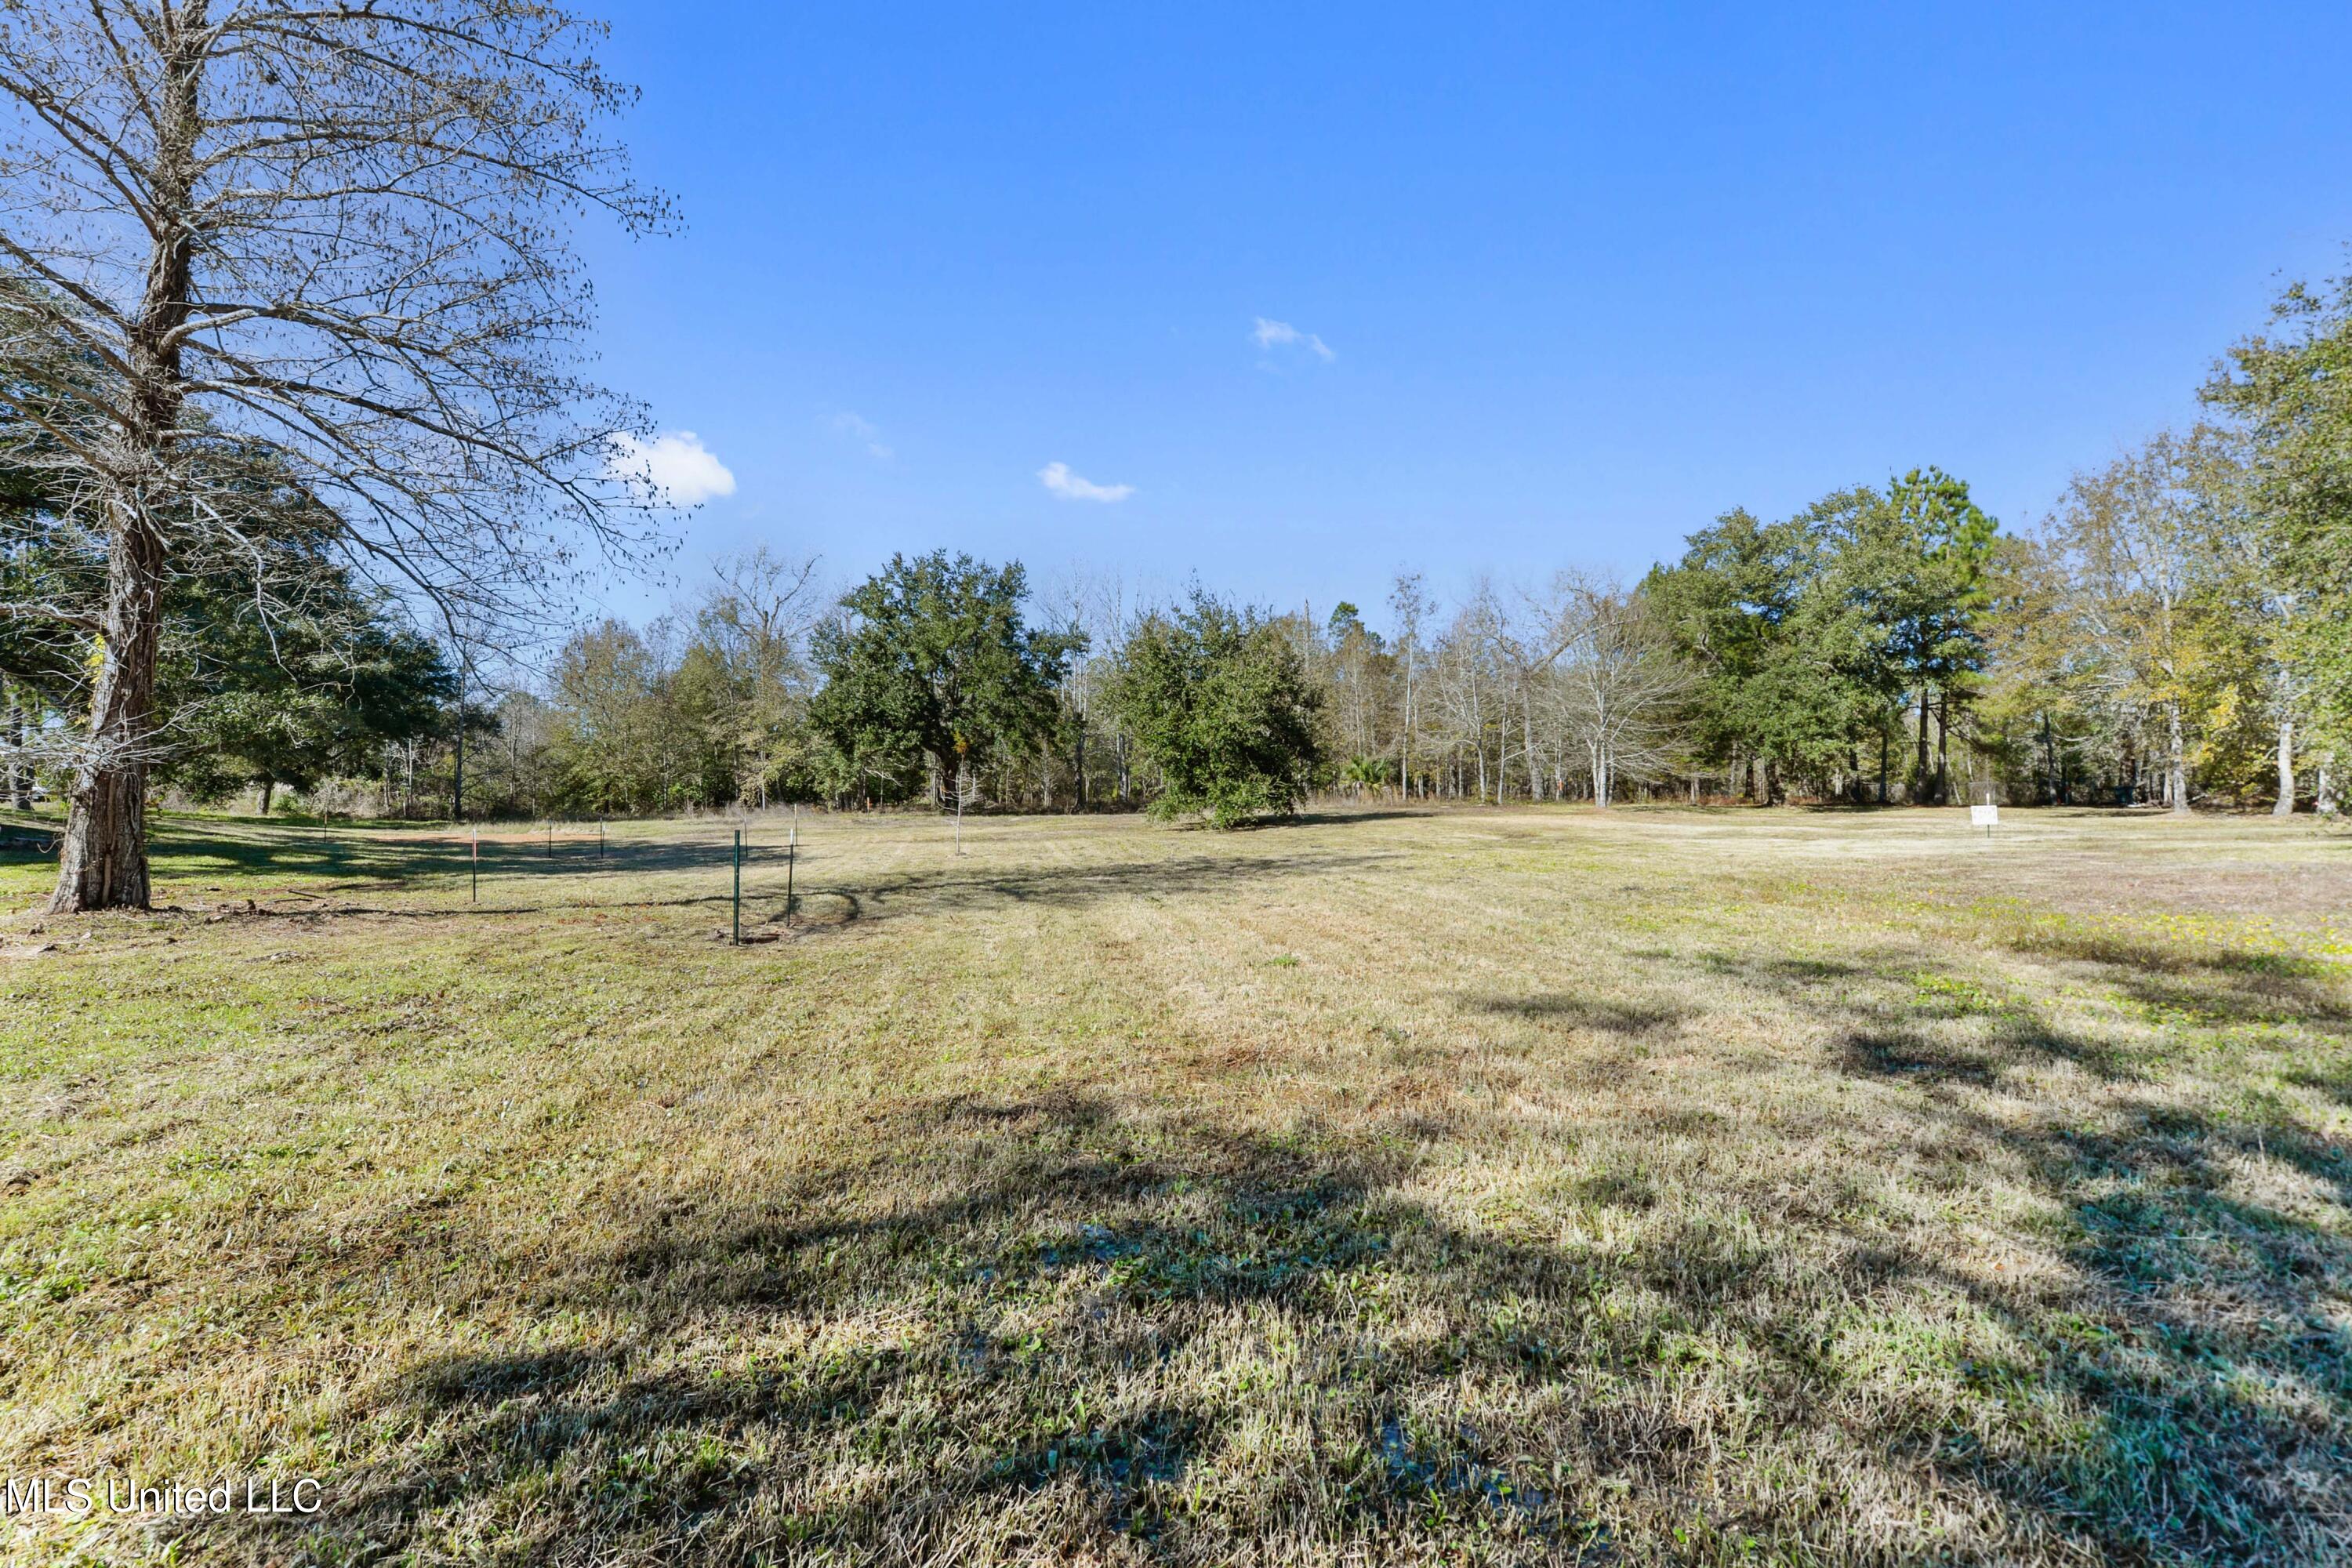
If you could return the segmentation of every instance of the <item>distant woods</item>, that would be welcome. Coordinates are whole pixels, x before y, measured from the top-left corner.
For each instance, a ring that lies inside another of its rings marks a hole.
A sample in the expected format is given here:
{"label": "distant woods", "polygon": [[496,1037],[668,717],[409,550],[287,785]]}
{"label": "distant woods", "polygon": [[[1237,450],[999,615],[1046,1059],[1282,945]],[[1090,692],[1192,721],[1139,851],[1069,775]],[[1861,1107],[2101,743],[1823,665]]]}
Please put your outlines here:
{"label": "distant woods", "polygon": [[2280,307],[2278,332],[2242,342],[2203,393],[2218,417],[2082,472],[2037,527],[2005,532],[1958,478],[1930,467],[1841,490],[1777,521],[1734,509],[1691,534],[1680,556],[1629,584],[1574,572],[1517,586],[1484,582],[1443,603],[1411,572],[1384,585],[1379,630],[1358,604],[1255,609],[1197,589],[1184,603],[1145,605],[1100,576],[1034,595],[1023,570],[940,554],[894,563],[835,601],[813,592],[814,565],[783,568],[765,555],[725,567],[699,601],[642,631],[610,624],[573,638],[544,695],[506,698],[479,802],[507,811],[658,810],[792,799],[849,806],[919,802],[1024,810],[1146,807],[1227,823],[1287,811],[1310,795],[1475,802],[1656,799],[1852,804],[2034,803],[2335,808],[2352,739],[2350,473],[2352,407],[2330,369],[2352,354],[2352,300],[2294,291]]}
{"label": "distant woods", "polygon": [[[1034,810],[1144,808],[1227,824],[1287,812],[1312,795],[1417,801],[1961,803],[2333,805],[2346,752],[2339,634],[2264,500],[2281,481],[2245,428],[2215,425],[2159,437],[2076,480],[2038,529],[2005,534],[1959,479],[1931,468],[1839,491],[1771,522],[1735,509],[1691,535],[1681,556],[1631,584],[1566,571],[1538,585],[1484,583],[1444,604],[1411,572],[1387,584],[1383,632],[1351,601],[1323,611],[1253,608],[1197,589],[1180,604],[1139,604],[1112,577],[1086,578],[1037,595],[1022,569],[940,554],[899,560],[837,598],[815,590],[815,564],[758,553],[724,563],[697,598],[642,630],[610,622],[573,637],[542,693],[509,695],[486,714],[473,801],[488,812],[648,812],[787,801]],[[2216,402],[2250,395],[2224,380]]]}
{"label": "distant woods", "polygon": [[[2038,528],[2012,535],[1979,509],[1965,481],[1932,468],[1834,492],[1781,520],[1728,510],[1635,583],[1568,571],[1536,584],[1482,582],[1443,602],[1412,572],[1384,584],[1377,630],[1360,605],[1255,608],[1197,588],[1179,603],[1142,602],[1113,576],[1082,576],[1035,589],[1024,568],[942,552],[893,561],[847,590],[824,584],[818,562],[760,548],[722,561],[670,611],[637,626],[611,619],[579,629],[531,685],[458,700],[451,667],[323,564],[308,580],[317,621],[284,620],[269,652],[233,584],[182,592],[163,681],[194,744],[160,772],[184,796],[208,801],[243,784],[311,790],[336,777],[344,808],[415,816],[634,815],[805,802],[844,808],[1145,810],[1228,824],[1288,812],[1313,796],[1418,802],[1818,801],[1827,803],[2332,804],[2346,757],[2340,626],[2322,614],[2336,555],[2306,567],[2275,510],[2284,479],[2248,421],[2163,435],[2075,480]],[[37,704],[71,689],[70,658],[14,676]],[[2217,404],[2256,398],[2247,381],[2219,379]],[[2326,544],[2328,515],[2299,525]]]}

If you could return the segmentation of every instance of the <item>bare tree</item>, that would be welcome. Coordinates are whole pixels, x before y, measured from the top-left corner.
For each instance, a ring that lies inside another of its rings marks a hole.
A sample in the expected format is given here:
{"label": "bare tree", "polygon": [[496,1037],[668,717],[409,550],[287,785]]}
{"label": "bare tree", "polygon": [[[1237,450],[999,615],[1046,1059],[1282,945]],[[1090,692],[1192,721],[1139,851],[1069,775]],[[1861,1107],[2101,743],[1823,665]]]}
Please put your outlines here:
{"label": "bare tree", "polygon": [[[94,610],[58,606],[100,659],[76,771],[55,910],[146,904],[143,789],[158,741],[153,684],[162,595],[169,574],[255,548],[244,493],[215,459],[223,445],[245,454],[340,523],[341,547],[373,576],[428,598],[460,633],[509,623],[541,602],[583,545],[625,560],[655,543],[637,411],[583,378],[577,351],[591,317],[587,283],[568,240],[572,216],[598,210],[636,233],[666,226],[666,205],[630,183],[623,153],[598,127],[632,98],[593,58],[603,28],[539,0],[90,0],[75,5],[0,2],[0,100],[12,110],[0,169],[0,259],[32,284],[0,300],[0,353],[33,387],[5,410],[18,451],[47,468],[58,509],[102,548],[105,583]],[[60,342],[71,348],[72,376],[47,373]]]}
{"label": "bare tree", "polygon": [[[1490,633],[1496,668],[1505,679],[1507,695],[1517,701],[1521,752],[1530,801],[1540,802],[1546,797],[1546,771],[1538,734],[1538,715],[1545,688],[1566,645],[1559,595],[1562,590],[1556,584],[1549,597],[1520,587],[1507,603],[1499,602]],[[1508,742],[1509,727],[1507,721],[1498,747],[1498,772],[1507,773],[1499,749]]]}
{"label": "bare tree", "polygon": [[[1486,802],[1490,785],[1486,746],[1489,731],[1505,733],[1496,713],[1502,680],[1492,661],[1499,616],[1491,586],[1482,581],[1449,624],[1442,638],[1432,670],[1437,720],[1448,749],[1456,753],[1455,767],[1461,778],[1460,794],[1474,786],[1479,802]],[[1458,752],[1466,746],[1472,754],[1470,770],[1462,770]],[[1502,798],[1499,776],[1491,782],[1496,803]]]}
{"label": "bare tree", "polygon": [[818,556],[786,557],[761,544],[716,562],[713,580],[692,614],[698,638],[722,658],[740,697],[732,712],[732,744],[738,757],[738,797],[766,809],[769,777],[791,757],[779,752],[801,731],[800,720],[814,679],[804,658],[808,637],[830,603],[816,575]]}
{"label": "bare tree", "polygon": [[1168,596],[1155,584],[1133,583],[1118,572],[1076,563],[1040,595],[1045,625],[1083,635],[1087,647],[1071,658],[1064,680],[1064,696],[1074,717],[1075,804],[1083,810],[1087,805],[1087,745],[1090,731],[1098,725],[1106,731],[1111,751],[1114,797],[1124,805],[1133,794],[1131,733],[1108,697],[1124,648],[1147,615],[1144,607],[1152,598]]}
{"label": "bare tree", "polygon": [[1389,600],[1397,622],[1396,642],[1402,681],[1399,721],[1400,795],[1409,795],[1412,785],[1416,724],[1421,721],[1416,703],[1416,679],[1421,654],[1421,629],[1433,606],[1426,594],[1423,574],[1417,571],[1401,571],[1396,574]]}
{"label": "bare tree", "polygon": [[1655,776],[1669,758],[1677,711],[1691,688],[1691,674],[1675,657],[1665,629],[1643,595],[1605,580],[1570,575],[1562,579],[1558,593],[1559,690],[1567,727],[1585,750],[1596,807],[1608,808],[1622,780]]}

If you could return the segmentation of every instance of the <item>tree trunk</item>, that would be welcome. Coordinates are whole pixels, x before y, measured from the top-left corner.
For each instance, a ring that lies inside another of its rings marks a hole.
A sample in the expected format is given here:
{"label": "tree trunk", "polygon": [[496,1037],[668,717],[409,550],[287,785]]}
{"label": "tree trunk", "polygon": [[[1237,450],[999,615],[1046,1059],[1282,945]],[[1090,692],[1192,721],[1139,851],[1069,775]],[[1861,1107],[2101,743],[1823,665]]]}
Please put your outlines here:
{"label": "tree trunk", "polygon": [[1412,741],[1413,722],[1413,648],[1409,639],[1405,647],[1403,710],[1400,732],[1400,787],[1410,799],[1412,777]]}
{"label": "tree trunk", "polygon": [[2188,815],[2190,809],[2185,755],[2185,746],[2179,702],[2168,703],[2168,767],[2167,787],[2171,811],[2176,815]]}
{"label": "tree trunk", "polygon": [[1523,694],[1522,731],[1529,792],[1531,801],[1539,803],[1543,797],[1540,777],[1537,766],[1537,755],[1532,718],[1532,700]]}
{"label": "tree trunk", "polygon": [[1910,804],[1920,804],[1919,794],[1927,791],[1929,777],[1929,743],[1928,739],[1929,708],[1927,689],[1923,684],[1918,696],[1918,724],[1916,742],[1916,766],[1915,773],[1914,793]]}
{"label": "tree trunk", "polygon": [[1937,758],[1935,788],[1935,803],[1939,805],[1949,804],[1948,738],[1948,694],[1939,690],[1937,705]]}
{"label": "tree trunk", "polygon": [[177,333],[188,321],[198,226],[193,216],[205,33],[202,8],[161,13],[155,36],[165,59],[162,83],[148,111],[156,134],[151,163],[151,210],[142,216],[153,238],[139,312],[127,344],[125,421],[115,438],[121,466],[107,505],[108,545],[107,610],[89,735],[72,785],[58,881],[47,908],[55,913],[150,906],[144,815],[146,777],[153,740],[153,697],[166,551],[148,511],[151,504],[168,504],[184,399]]}
{"label": "tree trunk", "polygon": [[2315,809],[2323,816],[2334,816],[2337,811],[2337,801],[2335,794],[2333,773],[2329,766],[2323,763],[2317,770]]}
{"label": "tree trunk", "polygon": [[109,562],[108,607],[100,675],[92,703],[91,732],[73,784],[58,883],[47,906],[51,912],[74,912],[113,908],[147,909],[151,903],[144,811],[163,567],[163,542],[143,517],[120,507]]}
{"label": "tree trunk", "polygon": [[2279,725],[2277,753],[2277,795],[2273,815],[2284,816],[2293,815],[2295,799],[2295,776],[2292,719],[2282,718]]}
{"label": "tree trunk", "polygon": [[1486,804],[1487,782],[1484,749],[1483,716],[1474,670],[1470,684],[1472,740],[1476,752],[1476,776],[1479,804]]}

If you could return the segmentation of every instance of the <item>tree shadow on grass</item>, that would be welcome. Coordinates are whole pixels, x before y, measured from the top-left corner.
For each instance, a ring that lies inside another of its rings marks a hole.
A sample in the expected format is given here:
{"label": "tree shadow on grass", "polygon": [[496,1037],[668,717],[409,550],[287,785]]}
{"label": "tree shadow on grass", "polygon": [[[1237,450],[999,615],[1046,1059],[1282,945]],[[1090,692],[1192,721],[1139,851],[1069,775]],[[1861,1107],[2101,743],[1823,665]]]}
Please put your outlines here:
{"label": "tree shadow on grass", "polygon": [[[2168,1098],[2112,1045],[2072,1036],[2030,1005],[2006,1000],[1966,1044],[1924,1030],[1859,1026],[1853,1006],[1819,1005],[1822,1016],[1843,1023],[1838,1058],[1847,1072],[1919,1084],[1944,1147],[2005,1152],[2062,1215],[2061,1248],[2082,1283],[2033,1300],[1955,1281],[2011,1326],[2032,1354],[2017,1368],[1983,1367],[1979,1375],[2063,1391],[2084,1415],[2073,1450],[2048,1462],[2000,1468],[2013,1498],[2045,1497],[2092,1521],[2106,1552],[2133,1561],[2327,1562],[2352,1549],[2352,1341],[2341,1310],[2352,1289],[2352,1149],[2276,1104],[2231,1118]],[[2100,1089],[2083,1097],[2039,1096],[2019,1115],[2014,1064],[2063,1059],[2092,1074]],[[2249,1195],[2250,1191],[2301,1192],[2291,1206]]]}
{"label": "tree shadow on grass", "polygon": [[1573,993],[1551,992],[1519,995],[1473,995],[1457,998],[1457,1005],[1469,1012],[1550,1023],[1620,1035],[1640,1034],[1674,1026],[1691,1015],[1688,1008],[1653,1004],[1633,1004]]}
{"label": "tree shadow on grass", "polygon": [[2218,946],[2184,947],[2108,934],[2035,933],[2014,945],[2028,952],[2096,966],[2104,978],[2152,1011],[2199,1026],[2285,1022],[2341,1034],[2352,1018],[2352,975],[2344,966],[2297,955]]}
{"label": "tree shadow on grass", "polygon": [[[1109,863],[997,868],[955,866],[908,874],[841,876],[836,866],[813,856],[795,868],[794,905],[816,925],[838,925],[929,911],[970,912],[1014,907],[1076,910],[1115,900],[1212,895],[1245,886],[1312,879],[1378,868],[1391,860],[1384,853],[1329,853],[1265,857],[1193,855]],[[305,903],[232,911],[233,915],[301,920],[359,916],[422,920],[472,920],[578,909],[623,910],[725,905],[731,900],[732,845],[691,843],[615,850],[604,861],[585,865],[530,856],[480,866],[486,900],[432,904],[329,902],[314,893],[292,893]],[[471,864],[456,850],[403,851],[378,847],[342,864],[345,878],[328,890],[425,889],[455,901],[467,899]],[[744,861],[746,917],[772,923],[785,898],[781,853],[771,847]],[[615,887],[630,878],[707,874],[712,891],[672,896],[622,896]],[[266,868],[275,849],[247,847]],[[518,883],[546,896],[518,900]]]}
{"label": "tree shadow on grass", "polygon": [[[1927,1103],[1922,1123],[2011,1159],[2066,1215],[2073,1273],[2036,1293],[1992,1290],[1844,1218],[1748,1211],[1754,1193],[1726,1191],[1723,1209],[1667,1207],[1643,1180],[1606,1172],[1580,1185],[1576,1212],[1606,1217],[1581,1242],[1541,1241],[1449,1218],[1408,1194],[1431,1149],[1382,1132],[1282,1134],[1071,1089],[1025,1099],[947,1096],[870,1114],[854,1145],[795,1183],[747,1195],[722,1184],[667,1195],[565,1262],[537,1303],[555,1342],[457,1352],[383,1382],[338,1417],[362,1457],[374,1434],[398,1434],[396,1458],[360,1458],[332,1478],[331,1515],[308,1526],[231,1518],[186,1523],[181,1541],[208,1557],[489,1556],[520,1562],[1331,1561],[1639,1561],[1738,1556],[2320,1563],[2347,1541],[2346,1334],[2327,1314],[2352,1282],[2340,1234],[2223,1192],[2250,1142],[2347,1194],[2343,1152],[2305,1126],[2274,1123],[2259,1132],[2136,1100],[2142,1123],[2093,1133],[2053,1116],[2021,1126],[1952,1099]],[[1908,1323],[1958,1294],[2013,1330],[2015,1352],[1928,1368],[1917,1395],[1874,1396],[1881,1372],[1841,1361],[1832,1323]],[[1872,1510],[1971,1521],[1978,1534],[1937,1543]],[[1762,1456],[1774,1477],[1743,1504],[1723,1471]],[[1934,1392],[1945,1375],[1972,1391],[1973,1425]],[[1723,1356],[1737,1369],[1737,1398],[1718,1390]]]}
{"label": "tree shadow on grass", "polygon": [[1381,852],[1288,852],[1277,858],[1249,855],[1177,854],[1152,859],[1076,865],[990,868],[955,867],[874,879],[852,884],[878,910],[898,903],[915,908],[964,910],[1015,906],[1075,909],[1121,898],[1212,895],[1244,885],[1307,881],[1374,869],[1396,858]]}
{"label": "tree shadow on grass", "polygon": [[[554,1516],[501,1521],[500,1550],[535,1561],[589,1563],[635,1552],[737,1562],[798,1553],[834,1561],[896,1563],[950,1557],[987,1538],[1053,1557],[1118,1554],[1183,1537],[1190,1561],[1323,1527],[1367,1539],[1415,1531],[1429,1510],[1471,1514],[1433,1538],[1473,1532],[1550,1555],[1564,1518],[1544,1492],[1416,1404],[1431,1387],[1349,1321],[1394,1276],[1396,1237],[1432,1221],[1389,1194],[1413,1159],[1400,1148],[1324,1153],[1195,1122],[1173,1139],[1132,1125],[1101,1099],[1063,1093],[1031,1101],[940,1100],[903,1112],[875,1144],[953,1172],[944,1196],[851,1215],[841,1209],[876,1172],[847,1167],[814,1202],[796,1193],[754,1216],[683,1206],[591,1260],[551,1308],[622,1312],[634,1325],[624,1347],[454,1355],[382,1388],[367,1416],[415,1430],[425,1462],[357,1473],[337,1519],[307,1532],[306,1549],[328,1558],[364,1542],[396,1552],[437,1537],[423,1521],[435,1510],[500,1509],[520,1484],[561,1475]],[[1343,1478],[1321,1523],[1247,1507],[1223,1534],[1188,1502],[1190,1479],[1230,1447],[1245,1410],[1184,1366],[1288,1331],[1320,1357],[1312,1468]],[[636,1350],[793,1323],[832,1331],[812,1352],[700,1373]],[[846,1441],[871,1479],[814,1500],[797,1491],[793,1472],[828,1465]],[[192,1528],[187,1541],[251,1553],[288,1532],[234,1519]],[[877,1312],[900,1321],[889,1333],[858,1333]],[[1457,1370],[1467,1348],[1440,1352]]]}
{"label": "tree shadow on grass", "polygon": [[[1916,1074],[1928,1080],[1990,1087],[2018,1065],[2066,1062],[2106,1083],[2140,1081],[2145,1068],[2126,1049],[2053,1026],[2042,1009],[1908,951],[1889,952],[1874,963],[1748,957],[1710,952],[1698,956],[1706,972],[1772,994],[1839,1031],[1835,1054],[1847,1068],[1890,1075]],[[1933,1025],[1957,1020],[1972,1022],[1977,1037],[1958,1040],[1931,1037]]]}
{"label": "tree shadow on grass", "polygon": [[2347,1062],[2332,1071],[2310,1068],[2296,1068],[2287,1075],[2290,1081],[2300,1087],[2315,1090],[2348,1108],[2352,1108],[2352,1062]]}
{"label": "tree shadow on grass", "polygon": [[[2065,1451],[2030,1460],[1983,1447],[1980,1463],[2013,1506],[2081,1521],[2110,1559],[2147,1562],[2335,1562],[2352,1549],[2352,1146],[2270,1098],[2216,1110],[2161,1093],[2155,1055],[2066,1029],[2038,1006],[1908,950],[1873,962],[1824,963],[1704,954],[1706,970],[1775,994],[1826,1028],[1830,1060],[1845,1074],[1917,1090],[1913,1142],[1950,1164],[1932,1181],[1965,1189],[2007,1159],[2062,1217],[2058,1241],[2073,1274],[2063,1288],[2023,1299],[1911,1258],[1903,1267],[1946,1281],[2010,1325],[2028,1353],[2009,1364],[1976,1363],[1970,1380],[2023,1402],[2058,1393],[2080,1414],[2077,1437]],[[2164,1005],[2156,1022],[2213,1027],[2256,1017],[2327,1039],[2343,1016],[2340,982],[2264,954],[2214,951],[2189,955],[2102,941],[2067,952],[2129,999]],[[2336,1093],[2342,1072],[2303,1067],[2286,1079]],[[2087,1075],[2080,1094],[2045,1076],[2058,1063]]]}
{"label": "tree shadow on grass", "polygon": [[1361,809],[1341,808],[1304,809],[1286,817],[1267,818],[1265,826],[1309,827],[1431,820],[1442,816],[1438,810],[1390,806],[1369,806]]}
{"label": "tree shadow on grass", "polygon": [[[1751,1554],[1829,1561],[2333,1563],[2352,1550],[2351,1150],[2290,1108],[2189,1105],[2115,1044],[2070,1032],[2038,1008],[1907,948],[1854,963],[1706,956],[1707,973],[1793,1007],[1819,1027],[1818,1070],[1879,1089],[1840,1135],[1884,1142],[1907,1197],[2001,1183],[2030,1197],[2058,1267],[2012,1285],[1982,1271],[1979,1243],[1902,1228],[1850,1194],[1812,1193],[1759,1142],[1754,1173],[1679,1203],[1640,1168],[1563,1169],[1566,1208],[1533,1227],[1473,1223],[1412,1195],[1425,1165],[1486,1141],[1470,1111],[1438,1142],[1397,1118],[1355,1132],[1280,1131],[1078,1088],[1025,1097],[947,1096],[879,1110],[795,1180],[745,1193],[720,1177],[590,1225],[534,1302],[545,1332],[410,1367],[352,1402],[330,1516],[311,1525],[191,1521],[182,1537],[201,1556],[484,1556],[520,1562],[1332,1561],[1696,1561]],[[989,872],[906,879],[877,898],[1076,901],[1233,869],[1213,859],[1001,889]],[[1659,1026],[1639,1005],[1542,994],[1466,1001],[1465,1011],[1617,1034]],[[1691,1121],[1648,1135],[1724,1136],[1696,1090]],[[1901,1352],[1842,1350],[1856,1331]]]}
{"label": "tree shadow on grass", "polygon": [[[2162,1102],[2127,1099],[2111,1110],[2122,1125],[2093,1130],[2050,1121],[2025,1126],[1952,1110],[1956,1131],[2021,1156],[2065,1213],[2065,1256],[2095,1288],[2067,1297],[2021,1300],[1968,1286],[2034,1352],[2044,1384],[2064,1390],[2083,1414],[2079,1440],[2052,1463],[2013,1471],[2012,1489],[2053,1496],[2097,1523],[2110,1551],[2146,1562],[2333,1563],[2352,1550],[2352,1341],[2340,1310],[2352,1285],[2352,1250],[2339,1222],[2352,1197],[2352,1151],[2290,1118],[2251,1128]],[[2336,1224],[2231,1193],[2245,1171],[2281,1162],[2313,1184],[2337,1210]]]}

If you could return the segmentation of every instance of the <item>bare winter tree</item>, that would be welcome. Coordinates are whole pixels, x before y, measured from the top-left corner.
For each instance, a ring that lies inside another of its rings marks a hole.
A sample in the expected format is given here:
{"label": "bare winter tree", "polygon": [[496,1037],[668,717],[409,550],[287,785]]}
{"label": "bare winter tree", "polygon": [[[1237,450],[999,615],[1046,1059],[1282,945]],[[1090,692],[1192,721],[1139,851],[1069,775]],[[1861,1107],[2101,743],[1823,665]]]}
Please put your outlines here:
{"label": "bare winter tree", "polygon": [[1154,596],[1116,571],[1075,565],[1040,595],[1046,626],[1084,635],[1087,648],[1071,658],[1064,684],[1065,699],[1077,721],[1074,729],[1074,804],[1086,808],[1087,742],[1090,728],[1105,730],[1112,753],[1114,797],[1123,805],[1131,798],[1130,733],[1107,698],[1123,650],[1144,617],[1144,605]]}
{"label": "bare winter tree", "polygon": [[[631,98],[593,58],[603,27],[536,0],[0,0],[0,100],[12,110],[0,161],[0,259],[23,283],[0,298],[0,341],[15,458],[41,467],[54,514],[93,543],[104,570],[94,609],[47,605],[96,658],[54,910],[145,905],[149,894],[142,807],[147,769],[159,746],[153,688],[161,598],[170,577],[255,550],[239,469],[258,468],[339,521],[341,547],[370,575],[433,602],[454,628],[509,625],[541,603],[582,549],[625,558],[656,543],[636,411],[585,379],[579,366],[590,294],[569,240],[573,218],[600,211],[634,233],[661,229],[667,209],[629,181],[624,153],[599,128]],[[40,617],[43,605],[16,604],[11,618]]]}
{"label": "bare winter tree", "polygon": [[691,615],[698,637],[721,656],[742,693],[734,719],[740,762],[740,797],[766,808],[770,775],[790,757],[785,753],[798,731],[814,678],[804,658],[808,637],[827,609],[828,599],[817,576],[819,557],[785,556],[762,544],[716,562],[713,580]]}
{"label": "bare winter tree", "polygon": [[1401,795],[1410,796],[1414,780],[1416,727],[1420,721],[1415,682],[1423,655],[1421,646],[1422,627],[1433,608],[1425,589],[1423,574],[1417,571],[1401,571],[1395,575],[1389,600],[1397,628],[1395,642],[1401,680],[1397,724],[1399,739],[1399,783]]}
{"label": "bare winter tree", "polygon": [[1608,808],[1621,782],[1654,775],[1668,760],[1679,710],[1691,687],[1691,674],[1674,655],[1669,637],[1643,595],[1605,581],[1571,575],[1563,579],[1558,592],[1558,690],[1567,727],[1586,752],[1595,806]]}
{"label": "bare winter tree", "polygon": [[[1507,733],[1497,711],[1503,684],[1492,657],[1501,616],[1491,586],[1482,580],[1445,628],[1429,672],[1433,713],[1459,778],[1458,794],[1473,788],[1482,804],[1487,797],[1490,784],[1486,753],[1489,732]],[[1502,782],[1498,775],[1491,781],[1495,800],[1501,800]],[[1464,767],[1459,753],[1466,748],[1471,754],[1470,766]],[[1496,772],[1499,776],[1501,745],[1497,744]]]}

